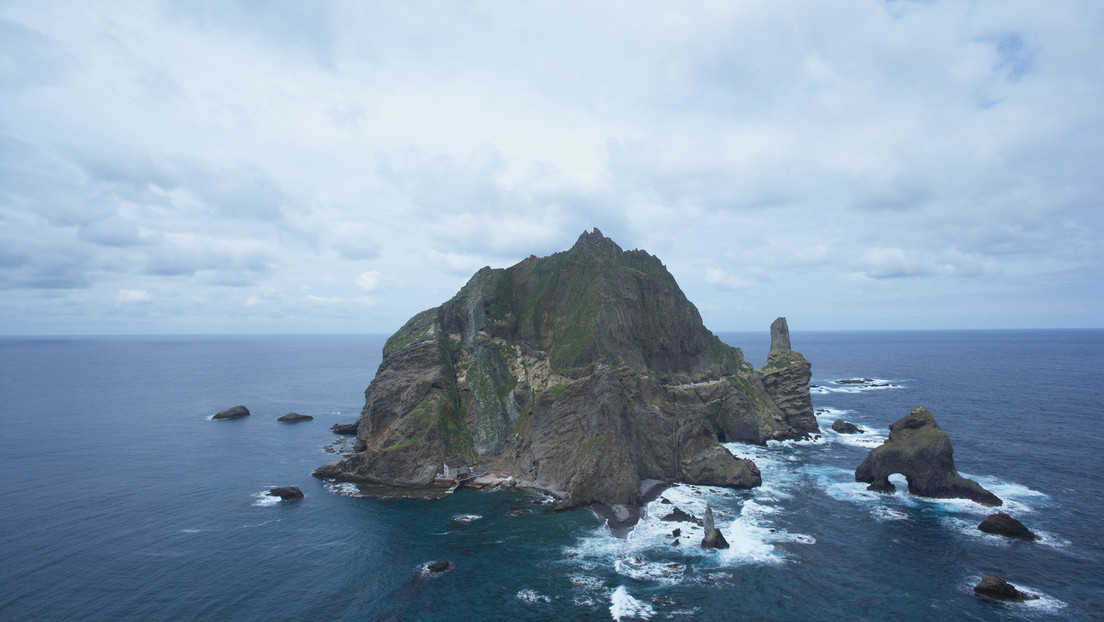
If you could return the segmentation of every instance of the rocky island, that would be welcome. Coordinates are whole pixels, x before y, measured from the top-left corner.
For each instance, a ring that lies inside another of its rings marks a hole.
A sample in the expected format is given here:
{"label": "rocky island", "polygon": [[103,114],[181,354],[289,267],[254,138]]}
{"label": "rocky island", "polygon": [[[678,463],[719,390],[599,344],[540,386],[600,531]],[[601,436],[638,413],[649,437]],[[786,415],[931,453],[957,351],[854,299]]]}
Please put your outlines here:
{"label": "rocky island", "polygon": [[891,424],[889,436],[882,445],[873,449],[855,471],[855,481],[869,483],[868,490],[892,494],[896,487],[888,479],[893,473],[900,473],[906,477],[909,493],[932,498],[964,498],[986,506],[1001,506],[1002,500],[973,480],[962,477],[955,468],[950,440],[926,408],[917,406],[908,415]]}
{"label": "rocky island", "polygon": [[734,457],[720,443],[734,441],[751,443],[800,438],[819,432],[809,397],[809,363],[790,347],[788,328],[784,317],[773,323],[770,357],[760,371],[745,361],[741,350],[727,345],[703,326],[701,317],[659,259],[641,250],[625,251],[596,229],[582,234],[571,249],[545,257],[530,257],[507,269],[480,269],[449,302],[415,315],[385,343],[382,365],[365,393],[365,404],[356,426],[355,454],[319,467],[314,474],[321,478],[396,486],[425,487],[454,460],[510,473],[515,485],[543,490],[556,498],[559,509],[596,504],[631,508],[643,502],[645,492],[676,481],[744,489],[762,483],[755,463]]}

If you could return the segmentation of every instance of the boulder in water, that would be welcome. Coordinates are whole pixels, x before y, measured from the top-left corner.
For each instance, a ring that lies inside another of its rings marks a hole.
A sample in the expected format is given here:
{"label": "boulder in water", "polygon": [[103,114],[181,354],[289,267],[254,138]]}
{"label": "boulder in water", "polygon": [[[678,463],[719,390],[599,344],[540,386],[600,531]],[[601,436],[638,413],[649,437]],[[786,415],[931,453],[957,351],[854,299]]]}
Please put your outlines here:
{"label": "boulder in water", "polygon": [[298,487],[292,486],[286,487],[279,487],[271,489],[268,493],[271,496],[279,497],[283,501],[293,501],[303,499],[304,495]]}
{"label": "boulder in water", "polygon": [[673,511],[661,518],[662,521],[673,522],[693,522],[693,517],[692,516],[676,506],[675,505]]}
{"label": "boulder in water", "polygon": [[1031,531],[1019,521],[1008,514],[1002,512],[993,514],[986,518],[982,523],[978,525],[978,529],[983,532],[998,535],[1029,541],[1034,541],[1041,538]]}
{"label": "boulder in water", "polygon": [[446,560],[441,559],[433,562],[427,565],[427,571],[431,573],[441,573],[447,571],[450,567],[450,563]]}
{"label": "boulder in water", "polygon": [[212,420],[225,420],[236,419],[250,416],[250,412],[244,405],[238,405],[219,412],[212,417]]}
{"label": "boulder in water", "polygon": [[1012,602],[1022,602],[1039,598],[1037,595],[1029,594],[1019,590],[995,574],[989,574],[984,576],[981,580],[974,588],[975,594],[981,596],[997,600]]}
{"label": "boulder in water", "polygon": [[287,423],[294,423],[314,420],[312,416],[299,414],[300,413],[290,412],[278,418],[277,421]]}
{"label": "boulder in water", "polygon": [[832,430],[842,434],[857,434],[863,431],[860,427],[852,423],[847,422],[841,419],[836,419],[831,426]]}

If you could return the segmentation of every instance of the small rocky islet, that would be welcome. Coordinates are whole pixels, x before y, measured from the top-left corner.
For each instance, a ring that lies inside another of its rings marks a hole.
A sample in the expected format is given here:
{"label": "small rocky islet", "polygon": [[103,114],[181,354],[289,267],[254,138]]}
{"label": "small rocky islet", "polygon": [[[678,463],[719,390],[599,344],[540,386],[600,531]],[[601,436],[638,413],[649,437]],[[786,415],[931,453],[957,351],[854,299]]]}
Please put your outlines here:
{"label": "small rocky islet", "polygon": [[900,473],[906,477],[909,493],[934,498],[965,498],[985,506],[999,506],[1003,503],[1001,499],[972,480],[962,477],[955,468],[950,440],[926,408],[919,406],[912,409],[908,415],[891,424],[889,436],[882,445],[871,450],[868,456],[855,470],[855,481],[869,483],[868,490],[892,494],[896,489],[889,479],[890,474]]}

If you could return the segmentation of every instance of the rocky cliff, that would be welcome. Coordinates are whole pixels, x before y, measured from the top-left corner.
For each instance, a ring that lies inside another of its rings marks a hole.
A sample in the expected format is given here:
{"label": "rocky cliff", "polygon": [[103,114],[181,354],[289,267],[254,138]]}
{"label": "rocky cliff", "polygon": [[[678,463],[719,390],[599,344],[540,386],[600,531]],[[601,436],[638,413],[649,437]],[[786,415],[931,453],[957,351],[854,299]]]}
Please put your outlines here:
{"label": "rocky cliff", "polygon": [[701,317],[659,259],[641,250],[625,251],[597,230],[582,235],[570,250],[541,258],[533,256],[507,269],[482,268],[450,301],[412,317],[385,345],[383,362],[369,388],[357,429],[356,454],[320,467],[315,475],[343,480],[414,486],[428,484],[447,459],[458,457],[482,466],[510,471],[519,483],[548,490],[566,506],[594,503],[635,505],[648,483],[677,481],[739,488],[759,485],[761,476],[752,461],[734,458],[719,442],[798,438],[818,431],[808,395],[808,363],[789,347],[785,321],[781,319],[779,344],[760,373],[743,360],[742,351],[724,344],[702,325]]}

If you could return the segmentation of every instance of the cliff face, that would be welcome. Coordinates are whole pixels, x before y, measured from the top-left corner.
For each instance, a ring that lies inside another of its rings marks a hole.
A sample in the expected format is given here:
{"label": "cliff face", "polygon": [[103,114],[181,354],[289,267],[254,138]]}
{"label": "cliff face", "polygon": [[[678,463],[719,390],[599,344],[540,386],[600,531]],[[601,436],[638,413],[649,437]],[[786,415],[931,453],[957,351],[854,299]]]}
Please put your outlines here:
{"label": "cliff face", "polygon": [[510,470],[517,481],[551,491],[567,504],[638,504],[645,480],[674,481],[745,488],[760,484],[759,471],[751,461],[733,458],[718,442],[798,438],[817,430],[808,393],[808,362],[787,348],[758,374],[737,349],[724,344],[702,325],[700,316],[658,258],[638,250],[624,251],[596,230],[582,235],[572,249],[543,258],[531,257],[507,269],[485,268],[476,273],[454,298],[409,320],[385,345],[383,362],[366,393],[366,402],[358,424],[356,455],[318,468],[318,477],[403,485],[426,485],[446,460],[457,456],[486,467]]}

